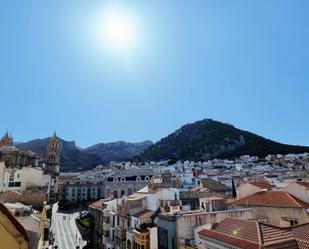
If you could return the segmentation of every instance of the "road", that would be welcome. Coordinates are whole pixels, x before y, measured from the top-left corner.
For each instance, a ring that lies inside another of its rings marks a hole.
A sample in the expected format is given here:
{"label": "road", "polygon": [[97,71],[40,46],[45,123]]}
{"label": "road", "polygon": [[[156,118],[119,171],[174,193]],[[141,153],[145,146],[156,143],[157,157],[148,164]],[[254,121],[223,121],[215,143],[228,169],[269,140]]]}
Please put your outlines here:
{"label": "road", "polygon": [[52,233],[53,233],[55,237],[55,241],[54,246],[58,246],[58,249],[76,249],[77,245],[81,248],[86,245],[86,241],[83,241],[80,234],[75,222],[75,218],[79,217],[79,212],[73,213],[58,213],[58,203],[53,204],[52,213]]}

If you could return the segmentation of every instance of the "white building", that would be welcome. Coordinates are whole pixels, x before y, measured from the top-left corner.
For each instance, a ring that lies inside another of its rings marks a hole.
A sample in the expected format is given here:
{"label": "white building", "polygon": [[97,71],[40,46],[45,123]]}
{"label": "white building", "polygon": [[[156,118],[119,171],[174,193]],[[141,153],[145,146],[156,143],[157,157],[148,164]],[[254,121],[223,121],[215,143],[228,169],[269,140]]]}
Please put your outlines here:
{"label": "white building", "polygon": [[29,166],[20,168],[12,168],[6,167],[5,162],[0,162],[0,192],[5,192],[9,190],[23,192],[28,188],[35,187],[48,187],[50,183],[50,175],[44,175],[42,170],[38,168],[34,168]]}

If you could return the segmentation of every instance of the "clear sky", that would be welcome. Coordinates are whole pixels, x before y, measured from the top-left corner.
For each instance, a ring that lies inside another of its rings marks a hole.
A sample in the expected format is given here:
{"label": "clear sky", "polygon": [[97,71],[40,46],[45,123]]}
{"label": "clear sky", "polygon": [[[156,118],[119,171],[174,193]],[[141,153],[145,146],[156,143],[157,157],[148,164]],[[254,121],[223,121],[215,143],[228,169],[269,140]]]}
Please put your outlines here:
{"label": "clear sky", "polygon": [[[68,140],[75,140],[82,148],[98,142],[125,140],[134,142],[148,139],[156,141],[184,124],[205,118],[210,118],[231,123],[238,127],[284,143],[309,145],[309,14],[309,1],[285,0],[250,1],[246,0],[194,0],[94,1],[90,0],[84,1],[73,0],[29,1],[1,1],[0,6],[0,93],[1,118],[0,123],[0,133],[11,130],[16,141],[47,137],[56,129],[59,136]],[[132,44],[126,44],[121,48],[108,45],[98,30],[104,28],[103,22],[106,12],[112,12],[116,17],[129,16],[130,27],[134,29]]]}

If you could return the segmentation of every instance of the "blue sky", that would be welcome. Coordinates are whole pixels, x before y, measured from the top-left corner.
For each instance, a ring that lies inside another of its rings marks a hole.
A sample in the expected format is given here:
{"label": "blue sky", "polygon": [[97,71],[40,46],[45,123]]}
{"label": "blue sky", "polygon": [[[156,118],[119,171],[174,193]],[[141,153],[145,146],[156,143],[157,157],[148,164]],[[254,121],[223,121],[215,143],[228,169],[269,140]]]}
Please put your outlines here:
{"label": "blue sky", "polygon": [[[1,91],[0,104],[2,108],[0,131],[11,130],[16,140],[21,141],[49,136],[55,128],[60,136],[68,140],[75,140],[81,146],[85,147],[98,142],[107,142],[120,140],[139,141],[148,139],[156,141],[184,124],[205,118],[210,118],[231,123],[238,127],[284,143],[309,145],[309,86],[308,82],[309,34],[308,1],[282,0],[253,1],[207,0],[103,1],[61,1],[30,1],[1,1],[0,6],[0,77]],[[108,48],[93,34],[106,10],[115,6],[133,17],[138,35],[135,46],[122,53]]]}

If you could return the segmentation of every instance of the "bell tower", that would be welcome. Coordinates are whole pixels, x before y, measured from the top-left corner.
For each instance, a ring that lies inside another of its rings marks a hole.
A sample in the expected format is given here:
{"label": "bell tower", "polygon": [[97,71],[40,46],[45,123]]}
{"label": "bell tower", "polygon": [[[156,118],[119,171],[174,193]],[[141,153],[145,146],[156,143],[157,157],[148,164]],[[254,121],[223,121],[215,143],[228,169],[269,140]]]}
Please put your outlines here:
{"label": "bell tower", "polygon": [[59,175],[60,169],[60,153],[59,142],[55,131],[53,135],[51,138],[50,138],[47,149],[46,165],[47,169],[48,172],[55,176]]}

